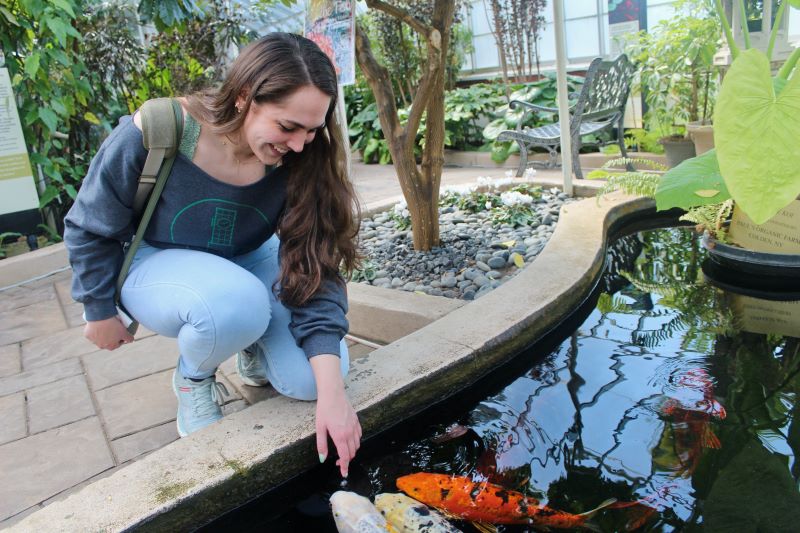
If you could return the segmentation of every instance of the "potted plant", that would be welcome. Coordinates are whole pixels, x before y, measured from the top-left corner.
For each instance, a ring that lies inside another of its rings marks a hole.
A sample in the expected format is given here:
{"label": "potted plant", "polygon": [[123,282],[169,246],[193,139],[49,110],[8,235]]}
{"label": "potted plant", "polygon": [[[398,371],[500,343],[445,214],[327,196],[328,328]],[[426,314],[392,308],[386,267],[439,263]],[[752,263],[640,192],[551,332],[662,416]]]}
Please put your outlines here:
{"label": "potted plant", "polygon": [[[713,254],[725,255],[727,263],[749,268],[755,273],[763,266],[765,272],[780,269],[792,276],[800,276],[800,153],[796,146],[800,135],[800,76],[795,72],[800,53],[800,48],[794,50],[781,65],[774,77],[771,72],[771,57],[776,35],[787,5],[800,8],[800,0],[784,0],[776,13],[772,28],[769,46],[766,53],[750,47],[746,25],[742,27],[745,37],[745,49],[740,50],[733,38],[731,28],[720,0],[715,0],[716,11],[724,30],[733,59],[732,63],[722,82],[713,113],[715,149],[689,160],[657,177],[648,174],[658,210],[676,207],[706,214],[717,213],[717,219],[726,218],[728,206],[733,206],[733,213],[728,238],[735,248],[710,238],[705,241]],[[744,10],[741,1],[737,9]],[[705,229],[714,229],[709,223]]]}
{"label": "potted plant", "polygon": [[707,0],[681,0],[675,4],[676,16],[669,20],[660,22],[650,33],[640,32],[627,46],[627,53],[639,65],[638,78],[634,84],[634,90],[640,90],[644,95],[648,109],[645,118],[651,130],[659,131],[661,135],[659,142],[664,147],[668,166],[673,168],[682,161],[696,155],[695,143],[686,135],[691,123],[710,123],[709,118],[717,88],[716,77],[712,75],[714,54],[717,48],[721,32],[719,24],[711,11]]}

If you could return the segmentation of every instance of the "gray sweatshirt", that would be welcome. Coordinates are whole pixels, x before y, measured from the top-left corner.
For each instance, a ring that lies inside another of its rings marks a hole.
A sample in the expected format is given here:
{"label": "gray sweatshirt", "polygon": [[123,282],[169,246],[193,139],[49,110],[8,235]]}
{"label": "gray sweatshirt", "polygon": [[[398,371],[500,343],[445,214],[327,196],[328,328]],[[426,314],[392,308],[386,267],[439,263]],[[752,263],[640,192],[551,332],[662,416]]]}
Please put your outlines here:
{"label": "gray sweatshirt", "polygon": [[[147,153],[142,143],[142,134],[129,117],[123,117],[119,125],[103,143],[91,163],[76,200],[65,219],[64,238],[73,272],[72,296],[77,301],[83,303],[87,320],[102,320],[116,315],[114,300],[116,278],[124,257],[123,244],[131,241],[137,224],[132,211],[133,200]],[[274,234],[285,206],[288,171],[286,167],[275,168],[254,184],[238,186],[222,182],[205,173],[183,154],[178,154],[166,185],[143,238],[150,245],[161,248],[186,248],[204,251],[227,258],[253,251]],[[303,307],[289,307],[292,314],[290,330],[307,357],[325,353],[339,354],[339,343],[348,328],[346,287],[340,280],[330,279]]]}

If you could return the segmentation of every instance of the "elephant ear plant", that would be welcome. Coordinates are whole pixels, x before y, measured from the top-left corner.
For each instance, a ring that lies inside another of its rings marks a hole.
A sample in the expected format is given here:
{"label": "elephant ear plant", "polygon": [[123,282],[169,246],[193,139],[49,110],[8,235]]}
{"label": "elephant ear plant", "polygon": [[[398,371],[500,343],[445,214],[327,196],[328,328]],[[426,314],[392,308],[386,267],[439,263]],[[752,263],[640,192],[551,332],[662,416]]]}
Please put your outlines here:
{"label": "elephant ear plant", "polygon": [[[714,111],[714,133],[716,149],[689,160],[665,173],[657,185],[655,196],[658,210],[676,207],[688,210],[698,206],[722,203],[730,199],[756,224],[763,224],[800,196],[800,151],[796,148],[800,135],[800,75],[793,74],[800,54],[800,48],[796,49],[784,63],[774,78],[770,73],[770,60],[777,32],[787,4],[800,9],[800,0],[784,0],[777,11],[766,54],[756,49],[749,48],[749,36],[744,23],[745,50],[740,50],[734,41],[731,29],[720,0],[715,0],[716,9],[734,60],[722,83]],[[739,9],[744,13],[743,0],[739,0]]]}

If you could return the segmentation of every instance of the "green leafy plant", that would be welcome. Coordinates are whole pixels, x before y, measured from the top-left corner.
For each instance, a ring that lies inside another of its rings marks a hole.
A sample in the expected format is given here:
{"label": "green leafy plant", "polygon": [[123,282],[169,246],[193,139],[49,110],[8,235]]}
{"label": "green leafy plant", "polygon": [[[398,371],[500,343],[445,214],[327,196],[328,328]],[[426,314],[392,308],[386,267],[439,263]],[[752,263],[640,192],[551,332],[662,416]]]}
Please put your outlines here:
{"label": "green leafy plant", "polygon": [[[602,167],[587,174],[587,179],[603,179],[607,181],[597,192],[598,201],[605,195],[617,190],[621,190],[627,194],[653,197],[661,177],[660,173],[668,169],[664,165],[647,159],[633,158],[618,158],[606,162]],[[637,165],[647,167],[643,170],[631,171],[614,170],[615,167],[628,165]]]}
{"label": "green leafy plant", "polygon": [[0,260],[6,257],[8,253],[6,241],[16,242],[23,235],[17,232],[4,232],[0,234]]}
{"label": "green leafy plant", "polygon": [[489,219],[495,225],[500,225],[507,224],[515,227],[520,226],[527,226],[539,224],[539,218],[535,212],[530,206],[521,204],[503,205],[492,209]]}
{"label": "green leafy plant", "polygon": [[[800,195],[800,152],[794,148],[800,135],[800,76],[793,75],[800,55],[800,48],[796,49],[783,64],[774,78],[770,73],[770,59],[775,40],[786,6],[800,7],[800,0],[787,0],[781,3],[773,24],[767,53],[750,48],[747,27],[743,27],[747,49],[742,52],[734,41],[731,29],[720,0],[714,0],[734,60],[722,83],[714,112],[715,149],[680,165],[663,175],[664,182],[675,182],[676,186],[656,192],[659,210],[697,202],[698,192],[715,190],[719,193],[705,198],[703,203],[719,203],[730,198],[757,224],[763,224]],[[718,183],[719,187],[708,187],[709,182]],[[670,199],[663,198],[669,192]]]}
{"label": "green leafy plant", "polygon": [[683,0],[675,3],[676,16],[660,22],[651,30],[638,32],[634,38],[627,41],[626,52],[637,67],[637,75],[634,79],[632,90],[642,92],[648,107],[645,119],[649,129],[659,132],[660,137],[683,137],[687,122],[707,119],[713,106],[716,89],[716,77],[712,76],[714,55],[717,49],[721,28],[707,0]]}
{"label": "green leafy plant", "polygon": [[358,269],[354,269],[349,276],[349,281],[358,282],[366,281],[368,282],[374,280],[376,277],[376,269],[373,263],[368,260],[363,260]]}
{"label": "green leafy plant", "polygon": [[498,195],[485,192],[473,191],[466,193],[462,193],[449,191],[440,196],[439,206],[454,206],[462,211],[470,213],[476,213],[492,209],[501,205],[501,201]]}
{"label": "green leafy plant", "polygon": [[[726,236],[724,222],[729,219],[733,204],[727,193],[716,189],[724,189],[724,184],[718,173],[705,183],[706,189],[697,189],[693,197],[684,202],[682,195],[682,182],[675,179],[676,173],[671,173],[672,178],[664,180],[663,172],[668,171],[664,165],[647,159],[635,158],[621,158],[607,161],[601,168],[591,172],[586,176],[590,179],[605,179],[605,183],[597,192],[598,203],[604,195],[620,189],[627,194],[657,198],[656,206],[658,210],[670,208],[663,206],[677,203],[688,212],[681,216],[679,220],[693,222],[698,232],[707,231],[720,240],[724,240]],[[681,175],[689,179],[694,179],[696,163],[713,160],[713,153],[681,163]],[[623,171],[613,168],[628,165],[643,166],[647,169],[631,171]],[[717,203],[707,203],[707,198],[716,198]],[[675,188],[679,192],[674,195]]]}

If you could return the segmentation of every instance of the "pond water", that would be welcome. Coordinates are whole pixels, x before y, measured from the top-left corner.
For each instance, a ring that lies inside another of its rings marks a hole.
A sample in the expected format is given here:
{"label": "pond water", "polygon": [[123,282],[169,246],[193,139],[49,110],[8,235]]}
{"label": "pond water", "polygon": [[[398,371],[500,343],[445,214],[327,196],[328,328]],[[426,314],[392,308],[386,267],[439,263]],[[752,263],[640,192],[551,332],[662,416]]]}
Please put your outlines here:
{"label": "pond water", "polygon": [[[702,275],[703,252],[694,233],[678,227],[643,232],[618,239],[609,250],[609,266],[588,308],[564,331],[537,345],[474,389],[431,413],[367,443],[352,466],[347,488],[372,498],[379,492],[396,492],[396,477],[419,471],[467,476],[477,481],[489,481],[523,493],[551,507],[571,513],[586,512],[611,497],[619,502],[593,516],[592,524],[603,531],[800,531],[800,415],[797,398],[800,387],[800,303],[763,300],[719,289]],[[208,526],[208,531],[232,528],[242,531],[335,531],[326,499],[341,483],[332,468],[320,467],[273,494],[258,500]],[[527,526],[497,526],[500,532],[534,531]],[[475,531],[469,523],[455,522],[463,531]]]}

